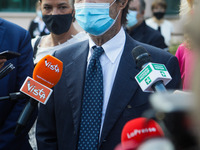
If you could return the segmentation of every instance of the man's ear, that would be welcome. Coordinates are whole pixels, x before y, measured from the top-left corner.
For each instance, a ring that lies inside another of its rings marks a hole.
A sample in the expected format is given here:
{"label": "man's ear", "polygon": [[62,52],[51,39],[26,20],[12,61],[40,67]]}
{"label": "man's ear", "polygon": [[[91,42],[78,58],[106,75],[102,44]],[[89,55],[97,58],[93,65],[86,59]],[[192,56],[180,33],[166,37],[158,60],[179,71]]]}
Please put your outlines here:
{"label": "man's ear", "polygon": [[75,9],[73,7],[72,14],[72,18],[73,16],[72,22],[75,22]]}
{"label": "man's ear", "polygon": [[38,2],[39,2],[40,9],[42,12],[43,7],[42,9],[42,2],[39,0]]}
{"label": "man's ear", "polygon": [[141,14],[144,15],[145,13],[145,11],[142,11]]}

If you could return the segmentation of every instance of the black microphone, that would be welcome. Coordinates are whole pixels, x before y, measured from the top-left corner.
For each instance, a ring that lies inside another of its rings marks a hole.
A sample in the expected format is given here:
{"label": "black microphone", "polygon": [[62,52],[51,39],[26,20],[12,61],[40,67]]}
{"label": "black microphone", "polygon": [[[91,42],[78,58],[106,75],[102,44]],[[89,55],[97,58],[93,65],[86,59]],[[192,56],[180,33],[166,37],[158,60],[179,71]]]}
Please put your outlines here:
{"label": "black microphone", "polygon": [[[151,61],[152,63],[152,58],[151,56],[144,47],[140,46],[135,47],[132,51],[132,55],[134,59],[136,62],[136,64],[137,68],[142,69],[146,67]],[[166,90],[165,86],[164,86],[162,78],[160,80],[156,81],[151,81],[154,82],[151,87],[154,90],[152,91],[161,92],[165,92]]]}
{"label": "black microphone", "polygon": [[11,71],[15,69],[14,65],[11,63],[9,63],[9,64],[4,67],[4,68],[0,70],[0,79],[1,79],[11,72]]}
{"label": "black microphone", "polygon": [[35,100],[31,98],[30,98],[25,107],[23,111],[18,119],[16,128],[15,129],[15,133],[14,133],[16,136],[20,134],[28,122],[30,118],[32,118],[36,109],[38,105],[38,102]]}
{"label": "black microphone", "polygon": [[16,92],[14,93],[10,93],[9,96],[6,96],[0,97],[0,101],[12,100],[12,101],[20,99],[26,98],[28,97],[24,94],[20,92]]}
{"label": "black microphone", "polygon": [[58,82],[60,79],[62,74],[63,64],[61,61],[54,57],[50,55],[47,55],[41,59],[37,64],[34,69],[33,74],[33,79],[29,77],[28,76],[20,90],[22,92],[30,97],[31,97],[29,101],[27,103],[17,122],[17,125],[15,131],[15,135],[17,135],[21,133],[21,132],[28,122],[32,117],[38,105],[38,101],[42,103],[42,104],[46,104],[46,103],[50,96],[52,91],[50,88],[54,87]]}

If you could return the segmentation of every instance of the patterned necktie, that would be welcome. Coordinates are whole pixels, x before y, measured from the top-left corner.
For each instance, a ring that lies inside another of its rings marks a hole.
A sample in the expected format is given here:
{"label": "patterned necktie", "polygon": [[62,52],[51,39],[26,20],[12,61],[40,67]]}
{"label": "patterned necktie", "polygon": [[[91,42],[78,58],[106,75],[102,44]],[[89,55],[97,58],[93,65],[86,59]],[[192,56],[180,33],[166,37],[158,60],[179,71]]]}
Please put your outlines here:
{"label": "patterned necktie", "polygon": [[81,115],[80,131],[79,136],[78,146],[78,150],[97,150],[99,141],[99,136],[101,124],[102,115],[103,99],[103,77],[101,65],[99,59],[99,58],[102,54],[104,51],[102,47],[98,47],[94,46],[93,49],[94,51],[87,70],[85,84],[84,91],[82,108]]}

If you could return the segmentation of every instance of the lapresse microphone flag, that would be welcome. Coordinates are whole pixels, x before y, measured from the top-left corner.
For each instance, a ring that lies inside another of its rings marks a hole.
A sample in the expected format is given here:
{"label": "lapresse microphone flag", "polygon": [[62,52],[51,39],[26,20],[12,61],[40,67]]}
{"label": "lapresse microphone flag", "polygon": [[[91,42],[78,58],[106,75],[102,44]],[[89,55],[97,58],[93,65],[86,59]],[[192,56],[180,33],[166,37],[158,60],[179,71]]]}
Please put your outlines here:
{"label": "lapresse microphone flag", "polygon": [[137,118],[130,121],[126,123],[122,131],[121,138],[122,147],[126,148],[128,146],[125,144],[130,143],[128,144],[132,143],[133,147],[134,145],[133,149],[140,145],[143,142],[148,139],[153,138],[160,137],[164,137],[164,133],[158,123],[157,124],[154,120],[141,117],[142,118]]}
{"label": "lapresse microphone flag", "polygon": [[38,101],[44,104],[46,104],[46,103],[52,92],[51,88],[57,84],[61,77],[63,68],[63,64],[61,61],[54,57],[50,55],[47,55],[39,61],[37,65],[35,67],[33,74],[33,79],[29,77],[28,76],[21,88],[20,91]]}

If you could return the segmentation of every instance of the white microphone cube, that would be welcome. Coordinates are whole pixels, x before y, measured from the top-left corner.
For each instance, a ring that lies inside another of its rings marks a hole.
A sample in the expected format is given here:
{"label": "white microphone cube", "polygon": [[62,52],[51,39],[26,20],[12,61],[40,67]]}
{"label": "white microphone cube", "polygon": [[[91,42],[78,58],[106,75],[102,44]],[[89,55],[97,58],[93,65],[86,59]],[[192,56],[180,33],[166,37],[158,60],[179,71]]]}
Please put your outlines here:
{"label": "white microphone cube", "polygon": [[172,78],[164,64],[152,63],[148,63],[136,76],[135,78],[141,88],[144,92],[154,92],[152,88],[152,85],[158,81],[163,81],[163,84],[166,85],[170,82]]}

